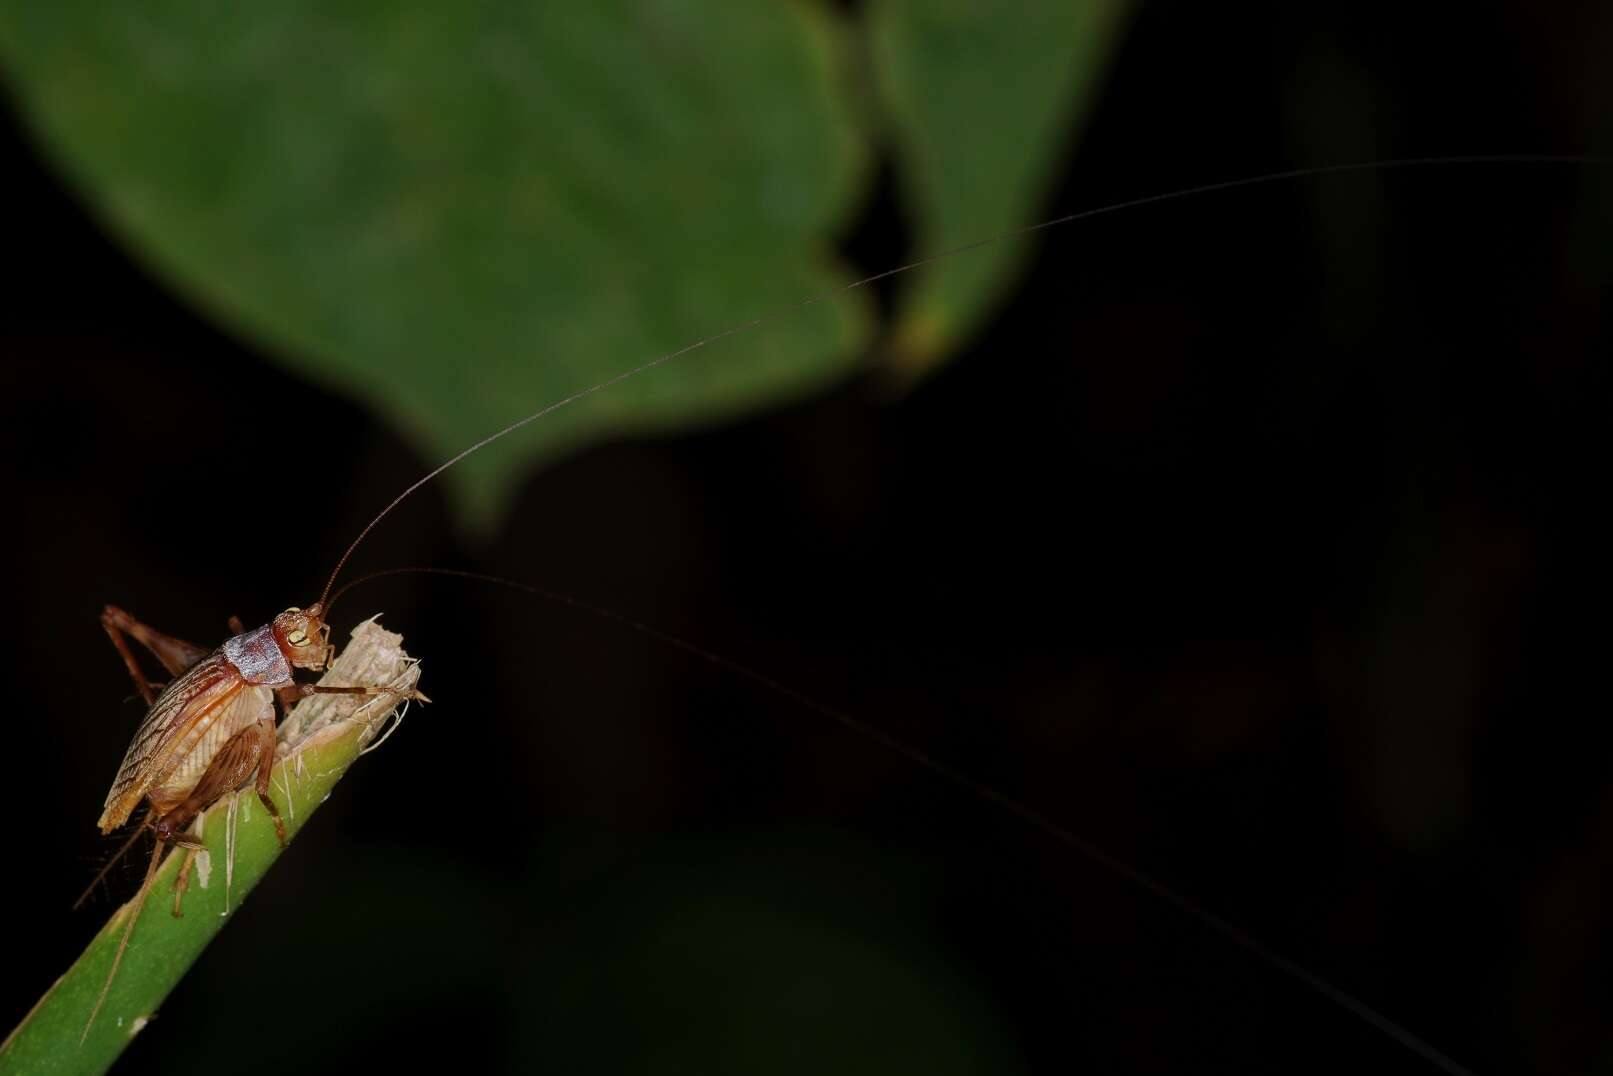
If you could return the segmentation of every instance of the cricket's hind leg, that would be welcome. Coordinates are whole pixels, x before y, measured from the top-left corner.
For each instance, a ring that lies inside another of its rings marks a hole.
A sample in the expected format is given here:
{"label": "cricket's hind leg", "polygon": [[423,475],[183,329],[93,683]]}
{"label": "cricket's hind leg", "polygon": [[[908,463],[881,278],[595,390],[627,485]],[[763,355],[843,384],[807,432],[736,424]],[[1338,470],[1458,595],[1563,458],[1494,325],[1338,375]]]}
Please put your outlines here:
{"label": "cricket's hind leg", "polygon": [[273,717],[267,716],[239,731],[224,744],[189,795],[178,804],[165,811],[150,825],[160,843],[186,847],[189,851],[175,880],[173,913],[176,917],[182,914],[183,893],[188,889],[189,873],[197,851],[203,847],[201,841],[185,832],[196,816],[222,798],[254,779],[255,790],[274,823],[278,840],[283,847],[286,840],[284,822],[268,791],[274,759],[275,735]]}
{"label": "cricket's hind leg", "polygon": [[192,846],[199,843],[184,832],[196,815],[227,794],[240,788],[255,776],[255,789],[274,822],[280,843],[285,843],[285,829],[278,810],[268,794],[269,778],[274,759],[274,722],[270,715],[240,730],[223,745],[186,798],[160,815],[151,826],[159,840],[165,843]]}
{"label": "cricket's hind leg", "polygon": [[153,685],[146,680],[125,637],[132,638],[152,654],[171,676],[179,676],[206,657],[211,651],[160,632],[137,620],[119,607],[107,604],[101,615],[101,623],[121,657],[139,692],[149,707],[155,700]]}

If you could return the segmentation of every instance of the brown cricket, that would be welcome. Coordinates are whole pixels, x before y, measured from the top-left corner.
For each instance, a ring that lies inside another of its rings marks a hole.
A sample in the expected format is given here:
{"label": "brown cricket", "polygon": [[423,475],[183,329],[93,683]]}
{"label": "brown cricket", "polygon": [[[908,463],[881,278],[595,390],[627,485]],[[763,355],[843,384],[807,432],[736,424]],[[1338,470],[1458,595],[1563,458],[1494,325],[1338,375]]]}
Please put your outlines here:
{"label": "brown cricket", "polygon": [[[115,606],[107,606],[100,620],[149,707],[117,772],[98,823],[103,835],[121,827],[144,798],[149,804],[146,822],[160,843],[194,844],[184,833],[196,815],[225,794],[240,788],[255,774],[255,788],[284,842],[284,825],[268,790],[275,749],[275,703],[284,708],[318,687],[293,682],[293,669],[323,670],[329,659],[328,630],[318,604],[306,610],[288,609],[268,624],[247,633],[233,620],[234,635],[212,652],[156,631]],[[150,651],[174,679],[155,697],[127,643],[130,637]]]}
{"label": "brown cricket", "polygon": [[[237,618],[230,619],[234,634],[213,652],[152,629],[116,606],[106,606],[101,621],[149,708],[133,738],[111,787],[98,825],[104,835],[122,826],[144,798],[149,807],[141,828],[152,830],[161,851],[162,845],[199,846],[186,832],[195,817],[222,797],[243,787],[251,779],[284,844],[285,827],[268,789],[276,748],[276,705],[285,712],[299,699],[318,693],[380,694],[384,689],[372,685],[336,686],[295,682],[294,669],[323,670],[333,654],[322,601],[305,609],[289,608],[268,624],[246,632]],[[174,679],[155,695],[129,646],[130,637],[151,652]],[[412,688],[407,697],[428,701]]]}
{"label": "brown cricket", "polygon": [[[148,708],[118,770],[97,825],[105,835],[124,825],[144,799],[148,807],[142,822],[117,855],[114,862],[148,829],[155,838],[151,861],[128,916],[113,964],[83,1031],[86,1036],[107,994],[165,852],[174,845],[192,849],[176,879],[173,912],[178,917],[193,857],[202,842],[187,832],[195,819],[217,801],[251,783],[273,822],[281,845],[286,839],[284,823],[268,789],[276,752],[276,707],[286,713],[296,701],[313,694],[379,694],[388,689],[367,685],[338,686],[296,682],[294,670],[323,671],[333,656],[323,598],[308,609],[289,608],[267,624],[247,632],[238,618],[230,618],[232,636],[213,652],[155,630],[116,606],[106,606],[100,620]],[[149,651],[173,679],[155,693],[129,645],[130,638]],[[78,902],[83,901],[106,874],[105,867]],[[405,697],[430,701],[410,688]]]}
{"label": "brown cricket", "polygon": [[[296,682],[294,670],[325,670],[334,653],[325,616],[334,603],[330,590],[353,552],[382,518],[428,480],[488,442],[526,423],[526,419],[471,447],[414,483],[372,518],[340,557],[317,602],[305,608],[290,607],[267,624],[247,632],[239,618],[230,617],[231,637],[213,651],[157,631],[116,606],[106,605],[100,620],[148,707],[114,779],[98,824],[104,835],[124,825],[144,798],[149,805],[141,826],[118,853],[120,857],[146,828],[157,838],[152,863],[138,899],[142,903],[165,846],[200,847],[200,842],[185,833],[195,818],[223,796],[244,788],[250,778],[284,845],[286,829],[268,789],[276,748],[276,707],[284,714],[299,700],[313,694],[380,694],[389,689],[363,685],[341,686]],[[164,686],[149,684],[127,641],[132,638],[152,654],[173,679]],[[429,702],[418,690],[410,688],[404,697]],[[175,888],[182,894],[187,875],[182,870]],[[103,868],[85,897],[106,873]],[[173,914],[181,914],[177,895]]]}

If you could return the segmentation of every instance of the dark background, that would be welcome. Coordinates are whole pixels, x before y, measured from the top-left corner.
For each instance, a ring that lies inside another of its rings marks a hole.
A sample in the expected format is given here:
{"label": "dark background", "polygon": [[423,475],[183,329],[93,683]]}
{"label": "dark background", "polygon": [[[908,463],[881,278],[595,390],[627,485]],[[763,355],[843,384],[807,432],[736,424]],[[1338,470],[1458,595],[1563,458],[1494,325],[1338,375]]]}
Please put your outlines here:
{"label": "dark background", "polygon": [[[903,399],[869,376],[808,402],[695,436],[605,446],[532,478],[491,546],[466,548],[430,488],[378,532],[360,566],[424,563],[509,574],[636,616],[889,730],[1153,874],[1479,1071],[1587,1071],[1612,1067],[1609,882],[1613,859],[1613,737],[1606,720],[1606,395],[1613,202],[1605,167],[1447,167],[1286,183],[1125,214],[1047,235],[1017,297],[971,352]],[[431,705],[353,772],[126,1055],[126,1070],[284,1072],[401,1062],[558,1071],[1419,1071],[1416,1057],[1339,1007],[1014,818],[780,696],[590,615],[450,582],[413,579],[378,584],[341,613],[338,633],[374,609],[424,658]],[[66,906],[110,848],[92,824],[139,712],[95,615],[108,600],[175,634],[216,643],[232,612],[253,623],[312,597],[335,555],[375,509],[430,464],[363,408],[292,379],[150,280],[49,173],[9,115],[3,143],[12,285],[0,334],[6,497],[4,810],[11,824],[0,1022],[11,1025],[78,952],[113,902],[74,916]],[[1613,149],[1609,15],[1516,1],[1458,10],[1154,7],[1136,22],[1049,213],[1296,165],[1408,155]],[[322,464],[271,499],[242,492],[241,469],[288,437],[316,446]],[[844,246],[871,270],[901,260],[904,235],[881,195]],[[887,981],[916,982],[936,1003],[907,1008]]]}

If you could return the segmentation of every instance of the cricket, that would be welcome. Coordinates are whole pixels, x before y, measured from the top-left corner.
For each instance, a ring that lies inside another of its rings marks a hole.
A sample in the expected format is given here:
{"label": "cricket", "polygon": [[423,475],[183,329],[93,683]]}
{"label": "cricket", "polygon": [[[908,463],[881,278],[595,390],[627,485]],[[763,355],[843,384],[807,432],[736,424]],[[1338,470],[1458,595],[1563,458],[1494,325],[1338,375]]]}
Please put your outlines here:
{"label": "cricket", "polygon": [[[1169,413],[1205,437],[1209,374],[1127,362],[1132,341],[1226,333],[1139,298],[1101,325],[1088,380],[1047,370],[1088,356],[992,348],[991,328],[930,386],[867,381],[770,406],[770,434],[699,428],[662,465],[649,447],[610,443],[509,490],[499,531],[469,536],[454,525],[454,480],[533,433],[633,392],[769,354],[769,337],[853,294],[883,310],[927,270],[1013,249],[1043,310],[1148,261],[1194,257],[1168,245],[1274,203],[1335,208],[1445,189],[1556,228],[1557,204],[1608,167],[1578,146],[1522,151],[1326,156],[1322,162],[1212,170],[1103,198],[1059,197],[1027,222],[911,252],[881,239],[843,283],[743,315],[547,397],[499,400],[502,418],[452,452],[429,455],[357,404],[331,404],[279,369],[232,412],[226,390],[203,387],[182,428],[162,411],[127,420],[144,461],[178,439],[211,442],[241,477],[238,517],[209,506],[188,528],[162,483],[126,481],[83,527],[151,523],[168,560],[121,559],[75,572],[66,601],[105,654],[71,652],[73,670],[119,668],[126,705],[97,670],[58,685],[64,712],[100,698],[93,736],[66,734],[74,805],[49,799],[27,869],[36,915],[55,915],[65,877],[95,920],[123,901],[116,954],[80,1036],[95,1028],[148,902],[184,918],[200,885],[224,884],[201,838],[246,811],[287,853],[130,1046],[251,1013],[218,984],[370,983],[398,1026],[471,1028],[503,980],[472,968],[504,958],[538,970],[510,1025],[552,1028],[554,1057],[575,1061],[598,1042],[583,1011],[718,1034],[655,991],[682,969],[698,983],[708,957],[738,984],[776,917],[802,919],[815,952],[771,954],[806,994],[908,998],[919,1015],[875,1007],[869,1020],[906,1042],[957,1022],[969,1071],[1039,1071],[1060,1054],[1065,1023],[1094,1071],[1175,1070],[1172,1036],[1261,1065],[1293,1062],[1293,1041],[1412,1071],[1467,1073],[1493,1069],[1430,986],[1484,909],[1449,805],[1468,793],[1361,765],[1369,737],[1450,754],[1453,702],[1415,694],[1437,718],[1318,688],[1328,707],[1362,712],[1359,744],[1299,705],[1307,687],[1258,670],[1262,624],[1236,604],[1261,555],[1285,571],[1365,528],[1283,468],[1262,492],[1236,469],[1308,442],[1302,429],[1271,449],[1238,423],[1308,395],[1305,341],[1290,383],[1248,374],[1219,472],[1180,479],[1151,422]],[[289,839],[289,783],[272,780],[289,714],[305,701],[432,703],[382,754],[355,767],[306,831]],[[1419,632],[1417,661],[1385,662],[1385,681],[1440,662],[1520,584],[1530,541],[1473,509],[1474,546],[1424,551],[1410,569],[1456,592],[1460,557],[1494,588],[1463,620],[1420,606],[1384,620]],[[372,680],[330,682],[347,627],[381,613],[433,672],[429,692]],[[1256,606],[1319,636],[1315,681],[1345,683],[1352,623],[1304,623],[1306,606],[1266,596]],[[1390,838],[1281,790],[1356,779]],[[1360,936],[1399,942],[1393,969],[1352,957],[1327,909],[1365,907]],[[1292,532],[1253,536],[1226,522],[1267,497],[1294,499]],[[1350,884],[1343,863],[1409,863],[1356,904],[1315,895]],[[1292,886],[1249,895],[1221,875],[1291,857]],[[125,375],[112,372],[68,428],[113,426]],[[1388,926],[1392,898],[1414,903],[1422,928],[1450,910],[1451,932],[1411,937]],[[804,1030],[824,1005],[826,1041],[864,1035],[830,1000],[801,1003]],[[1345,504],[1372,502],[1343,464],[1313,475]],[[918,473],[920,512],[899,517],[885,473]],[[1341,291],[1361,287],[1354,236],[1333,231]],[[1354,310],[1405,302],[1424,282],[1392,278]],[[1527,258],[1527,226],[1511,223],[1488,257]],[[1596,777],[1567,763],[1579,810],[1594,814]],[[220,482],[171,464],[160,475],[212,497]],[[1329,370],[1342,409],[1363,406],[1369,390]],[[1340,315],[1330,325],[1338,355],[1370,331]],[[827,429],[843,429],[844,459],[809,461]],[[1379,581],[1341,575],[1329,611]],[[623,1068],[640,1059],[627,1033],[601,1048]],[[1479,424],[1456,402],[1427,429]],[[1249,244],[1285,251],[1280,230],[1251,226]],[[967,608],[978,635],[953,634],[945,610]],[[28,727],[17,751],[33,758],[51,738]],[[1181,758],[1155,775],[1140,768],[1150,751]],[[1090,513],[1080,544],[1057,516]],[[1340,770],[1287,767],[1333,751]],[[1140,1011],[1156,993],[1176,1032]],[[90,821],[105,845],[78,867]],[[1207,552],[1172,563],[1200,527]],[[714,936],[696,932],[705,907],[726,923]],[[228,623],[220,640],[198,635],[214,614]],[[877,567],[905,547],[917,568]],[[1127,515],[1181,529],[1126,530]],[[1285,704],[1317,723],[1279,725]],[[1157,803],[1104,817],[1104,803]],[[1256,346],[1229,334],[1217,356]],[[982,413],[1023,413],[1023,431]],[[1261,331],[1257,297],[1242,331]],[[398,850],[427,847],[418,869]],[[1536,936],[1518,950],[1556,953]]]}
{"label": "cricket", "polygon": [[[187,833],[193,821],[215,803],[249,783],[274,824],[277,840],[284,846],[287,834],[278,808],[269,794],[269,778],[276,756],[276,706],[284,713],[299,699],[318,694],[382,695],[386,685],[326,685],[295,682],[292,670],[323,671],[330,663],[329,627],[322,617],[328,595],[308,608],[288,608],[268,624],[248,632],[238,618],[230,618],[231,637],[212,652],[152,629],[116,606],[108,606],[100,620],[148,708],[113,782],[98,824],[103,835],[118,830],[144,800],[148,811],[125,849],[146,829],[154,837],[150,865],[135,899],[106,984],[109,988],[166,850],[180,845],[191,849],[175,883],[173,914],[179,916],[199,840]],[[173,679],[156,695],[128,643],[131,638],[150,652]],[[418,689],[409,688],[403,699],[429,701]],[[87,1035],[100,1003],[85,1022]]]}

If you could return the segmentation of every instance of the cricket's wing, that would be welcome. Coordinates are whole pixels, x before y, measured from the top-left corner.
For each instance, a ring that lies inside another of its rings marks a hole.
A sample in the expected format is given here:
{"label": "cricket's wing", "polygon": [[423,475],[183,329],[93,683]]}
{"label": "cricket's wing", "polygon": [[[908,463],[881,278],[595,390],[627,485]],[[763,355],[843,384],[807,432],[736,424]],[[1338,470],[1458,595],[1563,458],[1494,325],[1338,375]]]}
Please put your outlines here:
{"label": "cricket's wing", "polygon": [[165,779],[178,760],[175,753],[183,744],[191,743],[225,711],[246,684],[220,651],[212,653],[168,685],[151,706],[133,738],[110,791],[98,825],[105,834],[122,825],[153,786]]}

